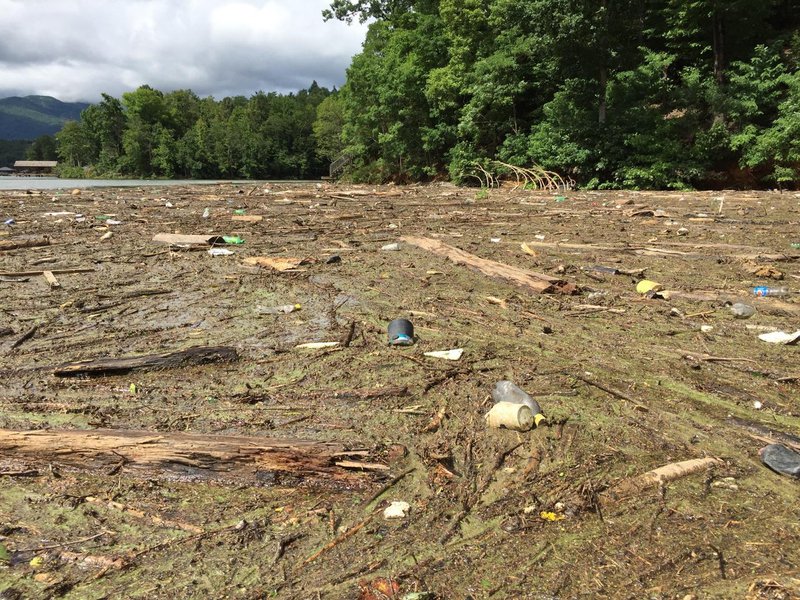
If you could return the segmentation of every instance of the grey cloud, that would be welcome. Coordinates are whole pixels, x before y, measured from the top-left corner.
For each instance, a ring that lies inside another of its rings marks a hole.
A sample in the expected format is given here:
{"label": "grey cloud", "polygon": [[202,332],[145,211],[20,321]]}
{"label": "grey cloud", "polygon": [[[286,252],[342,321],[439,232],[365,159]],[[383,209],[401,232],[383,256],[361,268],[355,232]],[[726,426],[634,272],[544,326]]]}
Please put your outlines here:
{"label": "grey cloud", "polygon": [[124,2],[103,0],[0,0],[0,97],[12,95],[47,94],[66,100],[97,101],[102,91],[117,96],[144,83],[165,91],[189,88],[202,96],[251,95],[258,91],[289,92],[308,87],[313,80],[326,87],[341,86],[352,55],[359,52],[366,28],[322,21],[321,14],[329,0],[129,0]]}

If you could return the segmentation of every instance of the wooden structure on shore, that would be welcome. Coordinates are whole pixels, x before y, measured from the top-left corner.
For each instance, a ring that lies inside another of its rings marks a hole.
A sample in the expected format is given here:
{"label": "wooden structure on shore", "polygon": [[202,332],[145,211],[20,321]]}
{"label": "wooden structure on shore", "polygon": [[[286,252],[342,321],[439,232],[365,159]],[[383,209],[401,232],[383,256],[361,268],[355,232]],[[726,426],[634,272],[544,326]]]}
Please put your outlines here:
{"label": "wooden structure on shore", "polygon": [[37,175],[41,176],[54,175],[58,162],[56,161],[37,161],[19,160],[14,163],[14,168],[17,175]]}

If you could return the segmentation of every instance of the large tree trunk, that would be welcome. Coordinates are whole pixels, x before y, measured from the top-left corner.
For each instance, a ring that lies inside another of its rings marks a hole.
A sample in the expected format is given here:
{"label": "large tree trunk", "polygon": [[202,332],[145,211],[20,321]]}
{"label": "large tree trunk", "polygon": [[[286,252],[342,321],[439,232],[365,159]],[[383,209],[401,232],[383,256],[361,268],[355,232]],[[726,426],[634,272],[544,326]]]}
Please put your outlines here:
{"label": "large tree trunk", "polygon": [[720,9],[715,6],[712,18],[713,43],[714,75],[715,80],[719,85],[725,82],[725,53],[724,48],[725,44],[724,35],[724,19]]}
{"label": "large tree trunk", "polygon": [[0,456],[44,466],[53,464],[110,475],[121,472],[148,478],[202,480],[215,480],[240,483],[279,483],[288,479],[293,482],[304,479],[353,485],[360,480],[359,471],[386,470],[384,465],[352,460],[365,457],[368,452],[361,450],[349,451],[343,444],[302,440],[283,440],[271,438],[120,430],[41,430],[25,431],[0,429]]}

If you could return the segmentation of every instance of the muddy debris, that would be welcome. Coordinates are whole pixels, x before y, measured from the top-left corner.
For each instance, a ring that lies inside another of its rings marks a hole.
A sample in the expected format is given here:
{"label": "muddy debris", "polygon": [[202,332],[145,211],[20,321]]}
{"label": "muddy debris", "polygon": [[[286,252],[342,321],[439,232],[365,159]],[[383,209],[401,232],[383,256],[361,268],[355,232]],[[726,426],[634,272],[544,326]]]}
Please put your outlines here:
{"label": "muddy debris", "polygon": [[[255,182],[197,185],[2,193],[0,209],[15,220],[0,236],[0,596],[23,598],[440,598],[791,598],[800,587],[798,480],[767,469],[759,449],[778,443],[792,459],[800,448],[798,344],[762,343],[760,333],[797,331],[800,324],[800,195],[787,192],[662,192],[477,190],[446,185],[400,186]],[[487,427],[494,385],[505,380],[525,391],[531,424],[523,430]],[[403,333],[414,344],[393,346],[389,324],[400,316],[414,327]],[[730,311],[737,303],[753,307],[745,320]],[[403,502],[397,518],[383,518],[393,502]],[[215,259],[213,248],[232,249],[235,255]],[[536,427],[530,404],[547,415]],[[246,208],[230,200],[247,194]]]}

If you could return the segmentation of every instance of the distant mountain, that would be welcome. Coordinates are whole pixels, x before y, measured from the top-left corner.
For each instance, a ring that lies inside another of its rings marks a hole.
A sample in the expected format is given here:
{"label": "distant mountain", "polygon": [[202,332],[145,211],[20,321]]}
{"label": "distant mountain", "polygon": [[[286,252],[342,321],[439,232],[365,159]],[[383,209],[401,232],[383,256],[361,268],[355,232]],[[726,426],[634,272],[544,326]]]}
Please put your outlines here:
{"label": "distant mountain", "polygon": [[80,102],[66,103],[52,97],[31,95],[24,97],[9,97],[0,99],[0,140],[33,140],[42,135],[52,135],[59,131],[67,120],[79,120],[81,111],[90,105]]}

